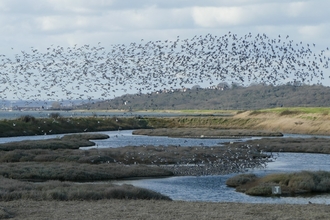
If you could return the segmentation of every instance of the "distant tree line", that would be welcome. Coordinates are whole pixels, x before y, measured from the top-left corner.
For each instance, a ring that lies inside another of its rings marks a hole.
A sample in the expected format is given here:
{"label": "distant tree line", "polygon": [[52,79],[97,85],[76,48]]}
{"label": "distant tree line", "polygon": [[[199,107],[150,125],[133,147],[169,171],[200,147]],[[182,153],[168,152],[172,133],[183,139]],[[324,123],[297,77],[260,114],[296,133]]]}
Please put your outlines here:
{"label": "distant tree line", "polygon": [[219,84],[217,87],[205,89],[197,85],[190,89],[181,89],[143,94],[129,94],[109,100],[93,103],[88,105],[80,106],[80,108],[116,110],[118,109],[135,111],[138,110],[164,110],[199,109],[222,110],[230,109],[247,110],[252,110],[265,108],[284,107],[325,107],[330,106],[330,101],[329,97],[330,91],[330,87],[319,85],[304,85],[297,83],[292,84],[278,85],[279,86],[260,84],[252,84],[247,87],[236,85]]}

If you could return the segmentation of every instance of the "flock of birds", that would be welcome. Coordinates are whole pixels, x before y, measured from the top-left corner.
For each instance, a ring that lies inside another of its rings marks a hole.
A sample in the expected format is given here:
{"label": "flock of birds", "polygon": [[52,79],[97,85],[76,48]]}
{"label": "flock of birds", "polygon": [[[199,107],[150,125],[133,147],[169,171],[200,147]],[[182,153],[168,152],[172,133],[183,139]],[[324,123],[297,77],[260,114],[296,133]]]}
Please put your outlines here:
{"label": "flock of birds", "polygon": [[81,100],[108,99],[114,96],[119,92],[135,91],[139,93],[176,88],[183,88],[189,85],[200,84],[215,85],[220,82],[230,80],[242,83],[247,82],[261,82],[275,84],[287,80],[294,80],[307,83],[317,80],[321,82],[324,78],[325,71],[328,67],[330,59],[327,55],[328,48],[318,51],[314,44],[307,44],[290,40],[289,36],[271,38],[264,34],[258,34],[254,36],[250,33],[242,37],[230,32],[222,36],[205,35],[195,36],[190,39],[180,39],[179,35],[175,40],[155,41],[143,41],[113,45],[109,48],[105,48],[99,43],[95,46],[88,45],[68,47],[56,46],[52,45],[42,50],[31,47],[31,51],[22,51],[11,58],[0,53],[0,100],[13,99],[37,101],[42,100]]}
{"label": "flock of birds", "polygon": [[[171,171],[174,175],[187,176],[222,175],[232,173],[245,172],[254,169],[259,169],[266,168],[268,163],[276,160],[277,156],[272,153],[268,153],[257,150],[257,148],[252,145],[245,144],[238,147],[219,147],[197,146],[193,147],[163,146],[128,146],[121,148],[112,148],[111,151],[112,157],[115,155],[112,162],[128,165],[139,164],[144,164],[158,166]],[[109,160],[105,155],[99,156],[104,159]]]}
{"label": "flock of birds", "polygon": [[[11,58],[0,53],[0,100],[15,99],[21,100],[40,101],[110,99],[120,91],[136,91],[140,93],[168,89],[184,88],[190,85],[202,84],[213,85],[230,80],[242,83],[249,82],[258,82],[276,84],[288,80],[298,81],[303,83],[320,82],[324,79],[325,71],[329,65],[329,48],[322,50],[317,50],[315,44],[306,44],[302,42],[295,42],[288,36],[271,38],[264,34],[251,35],[251,33],[241,36],[230,32],[222,36],[215,36],[211,34],[195,36],[190,39],[180,39],[179,35],[175,40],[155,41],[143,41],[113,45],[109,48],[105,48],[100,43],[95,46],[88,45],[68,47],[56,46],[51,46],[42,50],[33,48],[29,51],[23,51]],[[202,160],[197,161],[197,157],[182,158],[170,166],[160,157],[153,160],[154,165],[165,166],[176,174],[183,175],[200,175],[221,174],[225,172],[237,172],[256,167],[264,167],[274,157],[265,155],[254,158],[255,152],[251,146],[243,146],[241,150],[231,151],[230,147],[226,152],[204,156]],[[137,156],[127,155],[129,160]]]}
{"label": "flock of birds", "polygon": [[214,154],[210,157],[206,156],[198,163],[194,158],[189,158],[188,161],[182,161],[172,166],[167,166],[162,165],[162,167],[171,171],[176,175],[185,176],[193,176],[216,175],[223,175],[233,173],[246,172],[252,169],[262,169],[266,168],[267,164],[276,160],[276,156],[272,154],[264,153],[258,151],[251,145],[243,145],[238,149],[232,150],[231,148],[227,148],[223,154]]}

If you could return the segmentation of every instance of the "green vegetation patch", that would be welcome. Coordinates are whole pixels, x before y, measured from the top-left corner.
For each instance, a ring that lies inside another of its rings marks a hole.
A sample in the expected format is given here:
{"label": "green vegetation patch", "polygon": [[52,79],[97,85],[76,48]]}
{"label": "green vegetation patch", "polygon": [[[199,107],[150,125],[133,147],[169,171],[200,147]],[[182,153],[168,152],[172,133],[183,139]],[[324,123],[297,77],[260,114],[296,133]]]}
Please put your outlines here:
{"label": "green vegetation patch", "polygon": [[147,120],[143,118],[127,117],[123,117],[119,118],[115,117],[110,118],[88,117],[72,117],[66,118],[58,116],[52,116],[49,118],[35,118],[32,116],[27,115],[16,119],[10,120],[0,120],[0,137],[24,136],[58,134],[71,133],[92,132],[130,129],[149,128],[147,125],[148,124]]}
{"label": "green vegetation patch", "polygon": [[226,183],[227,185],[232,187],[236,187],[236,191],[243,192],[249,195],[258,196],[272,196],[272,186],[280,186],[282,190],[282,195],[287,196],[292,196],[297,194],[310,193],[323,193],[330,192],[330,172],[324,171],[300,171],[302,172],[288,173],[284,173],[272,174],[262,177],[258,178],[252,175],[242,174],[228,179]]}
{"label": "green vegetation patch", "polygon": [[252,111],[252,114],[265,113],[277,113],[281,115],[290,114],[299,114],[297,113],[306,114],[321,114],[326,115],[329,113],[330,109],[329,107],[286,107],[284,108],[277,108],[263,109]]}

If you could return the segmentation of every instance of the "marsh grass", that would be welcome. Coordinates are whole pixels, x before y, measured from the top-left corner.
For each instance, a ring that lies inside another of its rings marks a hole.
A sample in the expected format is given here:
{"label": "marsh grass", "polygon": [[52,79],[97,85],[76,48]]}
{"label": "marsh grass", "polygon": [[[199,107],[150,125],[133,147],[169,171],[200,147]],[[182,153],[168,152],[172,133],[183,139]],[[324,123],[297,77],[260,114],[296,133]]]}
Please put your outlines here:
{"label": "marsh grass", "polygon": [[[51,179],[77,181],[86,181],[110,179],[116,179],[132,177],[143,177],[170,176],[174,174],[173,167],[184,166],[185,168],[188,163],[191,170],[195,164],[195,168],[202,168],[209,171],[210,166],[214,168],[212,172],[239,172],[240,169],[248,166],[252,168],[269,161],[267,155],[254,153],[249,153],[249,149],[243,147],[232,151],[227,148],[217,147],[203,147],[199,146],[193,147],[161,146],[128,146],[120,148],[92,149],[88,150],[75,150],[65,149],[52,150],[46,149],[16,150],[0,153],[0,175],[7,177],[18,179],[44,180]],[[198,165],[205,164],[201,167]]]}
{"label": "marsh grass", "polygon": [[67,201],[74,200],[86,200],[84,201],[107,199],[140,199],[151,200],[149,199],[158,200],[171,200],[170,198],[154,191],[125,184],[123,185],[117,185],[109,183],[90,183],[78,184],[70,182],[51,181],[40,183],[23,182],[21,181],[0,177],[0,201],[9,201],[22,199],[29,200],[38,200],[36,201],[51,200]]}
{"label": "marsh grass", "polygon": [[15,216],[14,213],[10,212],[7,208],[3,207],[0,206],[0,219],[6,219],[13,218]]}
{"label": "marsh grass", "polygon": [[302,113],[302,112],[298,110],[285,110],[279,113],[280,116],[297,115]]}
{"label": "marsh grass", "polygon": [[8,178],[23,180],[34,181],[59,180],[62,181],[73,181],[77,182],[82,181],[91,181],[112,180],[130,178],[153,177],[171,176],[173,173],[156,166],[136,165],[110,164],[102,164],[94,165],[74,163],[67,163],[63,162],[59,163],[55,162],[40,163],[36,162],[22,162],[18,163],[4,163],[0,164],[0,176]]}
{"label": "marsh grass", "polygon": [[22,150],[37,149],[49,149],[53,150],[60,149],[79,149],[79,147],[92,146],[96,144],[88,140],[91,139],[104,139],[109,138],[109,136],[104,134],[74,134],[72,135],[66,135],[61,138],[57,138],[42,140],[29,140],[16,142],[12,142],[4,143],[0,144],[0,151],[10,151],[18,149]]}
{"label": "marsh grass", "polygon": [[329,107],[290,107],[286,108],[278,108],[262,109],[253,111],[251,112],[264,113],[274,113],[281,114],[285,115],[286,114],[282,112],[286,112],[290,114],[291,113],[311,114],[322,114],[325,112],[329,112]]}
{"label": "marsh grass", "polygon": [[240,174],[242,175],[237,175],[231,178],[226,181],[226,185],[230,187],[235,187],[245,184],[249,182],[251,182],[257,179],[257,176],[254,174]]}
{"label": "marsh grass", "polygon": [[275,113],[279,115],[280,116],[289,116],[301,114],[302,114],[306,113],[298,108],[282,109],[275,108],[277,109],[270,109],[256,110],[249,112],[250,117],[251,116],[255,116],[262,115],[269,113]]}
{"label": "marsh grass", "polygon": [[279,132],[273,132],[257,130],[235,129],[219,129],[203,127],[201,128],[167,128],[149,129],[145,129],[133,130],[133,134],[139,135],[160,136],[176,137],[187,138],[226,138],[230,137],[232,138],[246,136],[268,136],[266,137],[275,136],[283,136],[283,134]]}
{"label": "marsh grass", "polygon": [[[315,153],[330,154],[329,138],[316,137],[310,138],[279,138],[273,137],[275,138],[263,138],[259,140],[249,140],[244,143],[254,146],[258,151],[262,150],[268,152],[285,152],[308,153]],[[238,142],[233,144],[227,143],[225,144],[233,148],[239,147],[242,144]]]}
{"label": "marsh grass", "polygon": [[[249,115],[252,116],[264,114],[263,112],[258,110],[254,110],[254,111],[249,112]],[[240,112],[243,113],[245,112]]]}
{"label": "marsh grass", "polygon": [[[74,149],[59,149],[55,150],[47,149],[39,149],[3,151],[0,155],[0,175],[7,177],[18,179],[44,180],[51,179],[77,181],[86,181],[134,177],[148,177],[178,175],[211,175],[235,172],[240,172],[241,169],[260,167],[272,160],[269,155],[259,153],[251,147],[241,146],[234,150],[224,147],[205,147],[201,146],[189,147],[167,146],[128,146],[119,148],[102,148],[104,149],[93,148],[88,150]],[[99,170],[104,167],[109,167],[108,171]],[[116,166],[116,170],[111,168]]]}
{"label": "marsh grass", "polygon": [[236,187],[236,190],[240,192],[244,192],[249,195],[262,196],[268,196],[272,194],[272,186],[281,186],[282,190],[282,194],[287,195],[292,195],[304,193],[321,193],[330,192],[330,172],[324,171],[300,171],[302,172],[288,173],[284,173],[270,174],[266,176],[249,180],[243,183],[242,179],[246,179],[245,174],[235,176],[227,180],[226,185]]}
{"label": "marsh grass", "polygon": [[[228,148],[218,147],[194,146],[190,147],[166,146],[154,146],[150,145],[136,146],[129,146],[117,148],[92,148],[87,150],[83,150],[84,148],[78,149],[80,145],[88,146],[88,143],[94,144],[94,143],[82,141],[88,139],[106,138],[108,135],[96,134],[76,134],[63,136],[61,139],[52,140],[30,141],[26,141],[3,144],[0,144],[0,149],[4,150],[0,155],[0,162],[71,162],[95,164],[109,163],[134,164],[159,165],[193,163],[198,164],[208,162],[216,162],[217,160],[224,159],[224,156],[233,157],[231,154],[237,153],[237,155],[242,155],[236,160],[245,159],[249,156],[247,153],[248,149],[241,146],[237,147],[234,152]],[[57,145],[52,146],[53,142]]]}
{"label": "marsh grass", "polygon": [[22,136],[33,135],[39,135],[71,133],[87,132],[100,131],[105,131],[123,129],[131,129],[148,128],[146,119],[142,118],[129,117],[119,118],[109,118],[87,117],[79,117],[67,118],[61,117],[39,118],[35,118],[31,116],[26,115],[16,119],[10,120],[0,120],[0,137]]}

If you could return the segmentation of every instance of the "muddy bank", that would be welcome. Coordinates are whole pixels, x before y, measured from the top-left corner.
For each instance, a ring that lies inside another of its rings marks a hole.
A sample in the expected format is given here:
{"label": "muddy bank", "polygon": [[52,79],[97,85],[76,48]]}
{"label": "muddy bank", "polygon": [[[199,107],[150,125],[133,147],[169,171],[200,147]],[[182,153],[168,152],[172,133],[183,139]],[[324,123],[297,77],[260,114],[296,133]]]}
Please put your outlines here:
{"label": "muddy bank", "polygon": [[223,129],[201,128],[160,128],[158,129],[141,129],[133,131],[133,135],[138,135],[161,136],[175,137],[186,138],[231,138],[250,137],[254,136],[263,137],[276,137],[283,136],[283,134],[279,132],[265,131],[258,130],[238,129]]}

